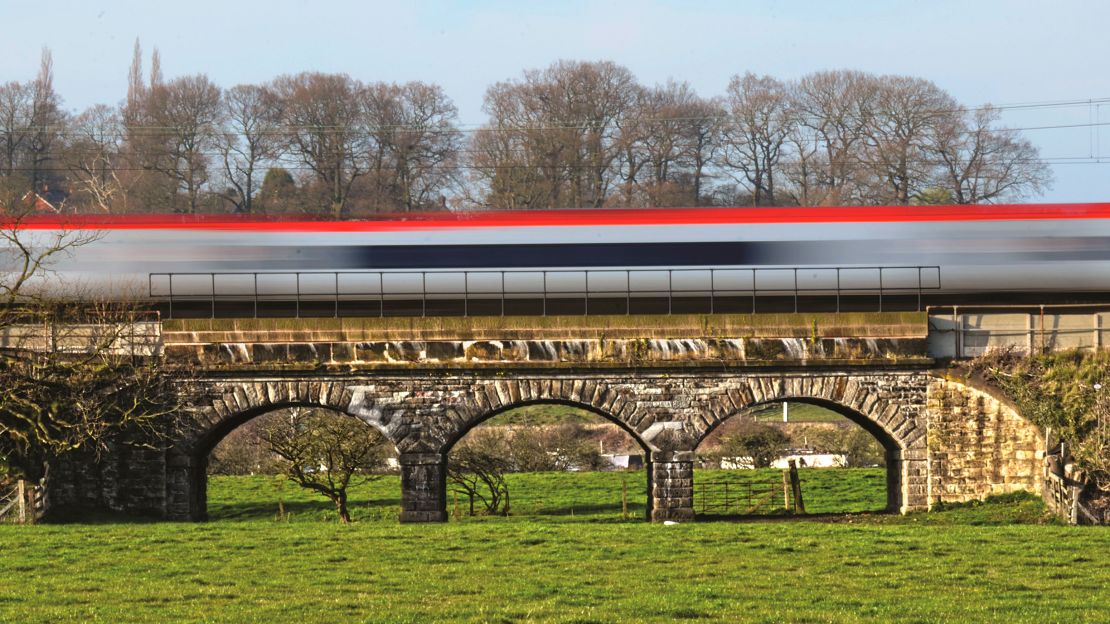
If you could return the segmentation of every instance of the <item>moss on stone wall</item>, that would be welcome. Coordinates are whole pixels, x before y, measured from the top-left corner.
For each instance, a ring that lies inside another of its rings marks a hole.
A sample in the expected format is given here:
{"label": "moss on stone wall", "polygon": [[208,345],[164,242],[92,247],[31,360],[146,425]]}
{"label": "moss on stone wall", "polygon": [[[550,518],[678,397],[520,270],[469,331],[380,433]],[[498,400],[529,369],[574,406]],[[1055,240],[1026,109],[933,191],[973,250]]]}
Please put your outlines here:
{"label": "moss on stone wall", "polygon": [[926,337],[927,317],[925,312],[866,313],[671,315],[527,316],[485,317],[302,318],[298,319],[180,319],[165,321],[163,331],[169,342],[190,335],[211,337],[213,342],[234,342],[236,336],[261,333],[289,335],[317,340],[370,339],[437,339],[530,338],[589,338],[776,337],[808,339],[850,337]]}
{"label": "moss on stone wall", "polygon": [[1023,415],[1042,427],[1050,430],[1054,441],[1064,442],[1068,455],[1103,489],[1110,489],[1110,351],[1089,352],[1069,351],[1024,357],[1007,352],[986,356],[971,363],[970,367],[999,387],[1016,404]]}

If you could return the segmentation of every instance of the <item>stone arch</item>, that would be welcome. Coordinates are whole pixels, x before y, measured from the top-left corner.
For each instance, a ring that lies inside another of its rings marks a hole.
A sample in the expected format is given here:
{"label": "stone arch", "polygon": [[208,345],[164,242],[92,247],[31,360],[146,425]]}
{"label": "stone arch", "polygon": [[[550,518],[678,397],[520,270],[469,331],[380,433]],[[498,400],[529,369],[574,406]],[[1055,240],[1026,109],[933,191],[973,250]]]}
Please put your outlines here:
{"label": "stone arch", "polygon": [[448,411],[452,426],[446,430],[439,444],[439,452],[446,454],[455,443],[481,422],[515,408],[539,404],[556,404],[583,409],[599,416],[621,428],[647,453],[657,449],[643,436],[643,425],[649,424],[642,417],[638,419],[634,403],[629,397],[600,380],[584,379],[571,380],[549,379],[500,380],[490,383],[477,384],[466,401]]}
{"label": "stone arch", "polygon": [[354,392],[344,383],[327,381],[238,381],[212,385],[204,389],[199,400],[194,402],[187,417],[181,420],[174,446],[191,453],[208,446],[208,450],[233,429],[255,417],[274,410],[292,407],[313,407],[322,408],[356,417],[377,429],[392,443],[400,448],[409,432],[402,419],[395,417],[392,411],[379,408],[373,398]]}
{"label": "stone arch", "polygon": [[208,457],[217,444],[233,430],[258,416],[278,410],[294,407],[321,408],[358,419],[375,428],[397,448],[397,425],[381,418],[381,410],[352,411],[349,392],[342,383],[286,381],[236,381],[209,386],[201,399],[188,410],[188,417],[181,419],[178,433],[169,451],[169,478],[170,485],[167,506],[173,517],[182,517],[194,520],[207,520],[207,477]]}
{"label": "stone arch", "polygon": [[699,423],[696,444],[700,444],[726,420],[767,404],[785,401],[810,403],[837,412],[869,432],[885,448],[887,469],[887,511],[900,512],[928,508],[927,425],[924,410],[927,381],[906,378],[907,386],[895,401],[892,393],[881,388],[882,380],[877,377],[858,378],[846,375],[812,376],[784,376],[749,378],[731,385],[707,407],[705,422]]}
{"label": "stone arch", "polygon": [[[650,419],[645,419],[639,414],[631,397],[601,380],[584,378],[580,379],[546,379],[515,379],[476,383],[463,401],[448,409],[450,426],[437,441],[438,447],[436,452],[445,466],[450,451],[459,440],[481,423],[504,412],[529,405],[550,404],[561,405],[586,410],[617,426],[633,439],[644,452],[647,495],[645,510],[648,519],[652,518],[653,501],[652,457],[659,450],[643,436],[644,428],[650,426]],[[446,470],[427,474],[438,481],[429,488],[437,492],[446,490]]]}

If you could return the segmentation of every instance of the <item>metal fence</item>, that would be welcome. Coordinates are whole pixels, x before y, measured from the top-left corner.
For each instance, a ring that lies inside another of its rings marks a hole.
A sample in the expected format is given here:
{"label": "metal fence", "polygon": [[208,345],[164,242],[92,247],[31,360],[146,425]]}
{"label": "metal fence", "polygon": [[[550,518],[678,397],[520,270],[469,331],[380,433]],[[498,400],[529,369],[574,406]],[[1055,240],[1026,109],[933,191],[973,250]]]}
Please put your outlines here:
{"label": "metal fence", "polygon": [[440,301],[461,301],[463,316],[470,316],[474,301],[500,301],[500,313],[504,315],[506,300],[538,300],[541,314],[546,316],[553,301],[573,299],[584,301],[583,314],[590,314],[590,300],[624,300],[626,313],[631,313],[633,301],[647,298],[666,299],[666,314],[673,313],[676,300],[693,297],[707,300],[710,314],[718,311],[718,303],[727,299],[749,299],[754,312],[761,297],[793,298],[793,311],[798,312],[800,297],[826,297],[835,300],[835,311],[840,312],[842,298],[863,295],[876,296],[877,311],[882,311],[884,298],[900,295],[915,298],[917,311],[921,309],[923,294],[941,288],[940,266],[892,266],[884,267],[813,267],[670,269],[368,271],[241,272],[177,272],[148,274],[148,290],[151,300],[164,303],[167,316],[172,318],[176,307],[186,304],[208,305],[211,317],[216,317],[218,303],[247,304],[252,315],[258,317],[260,305],[275,302],[292,304],[297,318],[308,304],[331,306],[333,316],[341,316],[343,302],[373,302],[382,316],[389,301],[419,302],[418,316],[429,316],[429,303]]}
{"label": "metal fence", "polygon": [[31,351],[43,353],[63,353],[76,354],[99,353],[122,355],[147,356],[158,355],[161,351],[161,320],[158,311],[128,311],[79,318],[59,317],[48,314],[26,314],[26,321],[13,324],[0,328],[0,349]]}
{"label": "metal fence", "polygon": [[697,482],[695,491],[696,511],[699,515],[744,515],[782,513],[790,509],[789,486],[785,478],[781,481],[726,480],[722,479]]}
{"label": "metal fence", "polygon": [[994,351],[1007,350],[1030,354],[1069,350],[1096,351],[1110,346],[1110,307],[1104,304],[1056,305],[1040,305],[942,306],[929,306],[929,353],[934,358],[975,358]]}

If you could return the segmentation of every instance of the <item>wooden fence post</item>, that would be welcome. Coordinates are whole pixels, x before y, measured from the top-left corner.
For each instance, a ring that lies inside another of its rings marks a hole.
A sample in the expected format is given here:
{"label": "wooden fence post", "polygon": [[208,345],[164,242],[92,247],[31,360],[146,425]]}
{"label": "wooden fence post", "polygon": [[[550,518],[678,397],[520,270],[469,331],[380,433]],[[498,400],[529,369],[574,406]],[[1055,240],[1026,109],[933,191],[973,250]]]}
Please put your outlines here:
{"label": "wooden fence post", "polygon": [[622,478],[621,482],[622,488],[622,520],[629,520],[628,509],[628,504],[627,487],[626,476],[622,472]]}
{"label": "wooden fence post", "polygon": [[790,478],[795,505],[794,506],[796,513],[805,514],[805,511],[797,465],[795,460],[788,460]]}
{"label": "wooden fence post", "polygon": [[19,523],[26,523],[26,498],[25,481],[21,479],[17,481],[18,513]]}
{"label": "wooden fence post", "polygon": [[782,484],[784,500],[784,510],[791,510],[790,491],[790,484],[788,475],[788,471],[784,470],[782,474]]}

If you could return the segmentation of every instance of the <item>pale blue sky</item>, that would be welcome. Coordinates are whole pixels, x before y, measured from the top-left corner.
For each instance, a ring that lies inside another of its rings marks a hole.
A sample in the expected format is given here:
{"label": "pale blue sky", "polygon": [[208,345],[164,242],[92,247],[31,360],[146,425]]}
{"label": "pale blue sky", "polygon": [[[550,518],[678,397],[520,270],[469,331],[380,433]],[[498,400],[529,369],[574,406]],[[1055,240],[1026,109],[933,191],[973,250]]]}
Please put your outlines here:
{"label": "pale blue sky", "polygon": [[[441,84],[458,106],[463,124],[482,123],[481,100],[486,86],[560,59],[611,60],[629,67],[644,84],[673,78],[688,80],[703,95],[721,94],[731,75],[751,71],[791,79],[816,70],[840,67],[929,78],[968,105],[1110,98],[1110,38],[1105,35],[1110,18],[1110,2],[1095,0],[923,0],[774,2],[769,0],[684,2],[656,0],[597,2],[371,2],[320,0],[215,1],[211,0],[155,1],[0,0],[4,36],[0,40],[0,81],[31,79],[43,45],[54,52],[56,84],[70,110],[123,99],[133,42],[140,36],[146,55],[157,45],[166,77],[202,72],[223,86],[267,80],[277,75],[305,70],[342,71],[364,81],[422,80]],[[1103,157],[1103,163],[1057,165],[1055,188],[1043,198],[1052,201],[1110,201],[1110,132],[1082,128],[1028,131],[1045,156],[1053,159]],[[1005,122],[1019,127],[1110,122],[1110,104],[1007,112]]]}

